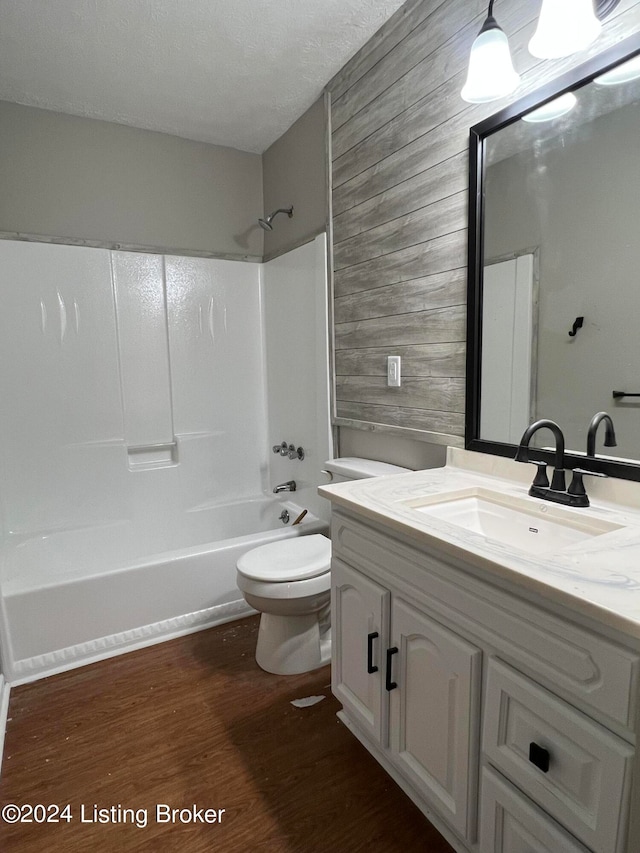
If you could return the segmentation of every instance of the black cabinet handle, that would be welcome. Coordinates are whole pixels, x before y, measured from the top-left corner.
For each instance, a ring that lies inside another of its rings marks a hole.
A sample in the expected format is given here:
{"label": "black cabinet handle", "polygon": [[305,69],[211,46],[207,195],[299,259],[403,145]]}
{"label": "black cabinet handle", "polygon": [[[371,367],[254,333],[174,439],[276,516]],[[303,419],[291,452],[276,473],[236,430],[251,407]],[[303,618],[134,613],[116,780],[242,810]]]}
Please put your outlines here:
{"label": "black cabinet handle", "polygon": [[379,668],[373,664],[373,641],[379,637],[379,633],[376,631],[368,634],[367,639],[367,672],[370,674],[377,672]]}
{"label": "black cabinet handle", "polygon": [[548,773],[550,762],[550,754],[548,750],[540,746],[534,742],[531,742],[529,749],[529,760],[544,773]]}
{"label": "black cabinet handle", "polygon": [[386,670],[385,687],[388,692],[394,689],[398,686],[396,682],[392,681],[391,678],[392,656],[398,652],[398,647],[393,647],[386,650]]}

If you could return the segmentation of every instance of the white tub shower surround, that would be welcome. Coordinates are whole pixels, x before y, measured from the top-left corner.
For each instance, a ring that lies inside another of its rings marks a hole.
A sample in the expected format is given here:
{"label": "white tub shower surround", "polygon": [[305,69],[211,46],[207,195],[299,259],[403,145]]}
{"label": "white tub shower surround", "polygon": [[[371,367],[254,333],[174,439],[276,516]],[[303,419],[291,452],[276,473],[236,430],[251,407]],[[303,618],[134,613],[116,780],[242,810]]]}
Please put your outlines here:
{"label": "white tub shower surround", "polygon": [[[315,492],[322,463],[329,453],[325,245],[323,237],[265,265],[0,240],[0,286],[4,308],[0,315],[0,507],[3,545],[0,572],[3,672],[8,682],[16,683],[243,615],[248,610],[235,584],[235,562],[242,551],[277,537],[321,529],[329,512]],[[275,457],[270,447],[284,439],[305,446],[304,463]],[[292,518],[304,507],[310,512],[298,529],[285,528],[278,517],[285,504]],[[274,498],[273,484],[296,478],[300,490]]]}

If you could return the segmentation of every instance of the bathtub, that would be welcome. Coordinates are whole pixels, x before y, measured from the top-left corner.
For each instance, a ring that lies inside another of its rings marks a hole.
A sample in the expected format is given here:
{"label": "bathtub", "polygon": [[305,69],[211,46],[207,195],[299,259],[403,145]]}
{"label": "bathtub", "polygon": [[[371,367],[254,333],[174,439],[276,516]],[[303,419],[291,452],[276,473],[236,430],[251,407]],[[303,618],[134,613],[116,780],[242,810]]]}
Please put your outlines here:
{"label": "bathtub", "polygon": [[[252,613],[236,586],[236,561],[244,551],[278,539],[318,532],[328,533],[327,523],[308,512],[300,525],[291,525],[303,508],[291,502],[267,497],[184,512],[177,524],[166,519],[151,520],[146,527],[125,521],[90,528],[58,531],[30,538],[13,536],[3,550],[0,567],[3,619],[1,642],[7,681],[18,684],[238,618]],[[290,513],[288,526],[278,517],[284,508]]]}

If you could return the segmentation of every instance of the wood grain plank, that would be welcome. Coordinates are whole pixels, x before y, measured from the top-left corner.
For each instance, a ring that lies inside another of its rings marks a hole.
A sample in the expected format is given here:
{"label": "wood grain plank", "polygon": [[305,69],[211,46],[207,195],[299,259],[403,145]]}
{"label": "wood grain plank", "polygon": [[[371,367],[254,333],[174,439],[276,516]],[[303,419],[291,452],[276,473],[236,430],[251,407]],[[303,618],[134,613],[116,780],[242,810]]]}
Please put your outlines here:
{"label": "wood grain plank", "polygon": [[336,378],[336,399],[343,401],[377,404],[395,405],[404,408],[412,408],[464,412],[464,380],[457,378],[436,377],[422,378],[410,377],[403,379],[401,387],[389,389],[386,383],[386,377],[364,376],[341,376]]}
{"label": "wood grain plank", "polygon": [[460,412],[440,412],[421,409],[408,409],[391,404],[383,405],[372,405],[338,400],[336,414],[338,418],[354,422],[354,427],[360,422],[364,427],[368,424],[376,424],[407,429],[413,429],[442,434],[449,436],[464,436],[464,414]]}
{"label": "wood grain plank", "polygon": [[333,158],[337,158],[363,139],[423,98],[446,78],[467,68],[468,58],[460,48],[460,43],[472,43],[486,17],[486,5],[480,2],[476,3],[476,15],[472,16],[472,4],[467,0],[453,0],[432,15],[400,45],[386,56],[366,78],[362,79],[334,104]]}
{"label": "wood grain plank", "polygon": [[387,254],[335,272],[334,277],[335,296],[340,297],[348,294],[435,274],[461,268],[466,263],[467,233],[466,229],[446,235],[424,243]]}
{"label": "wood grain plank", "polygon": [[461,230],[467,225],[468,192],[459,192],[454,195],[440,199],[427,206],[385,223],[334,245],[334,267],[335,271],[396,251],[430,241],[447,234]]}
{"label": "wood grain plank", "polygon": [[466,340],[466,306],[455,306],[446,308],[411,313],[335,325],[335,350],[367,348],[374,346],[404,345],[443,342],[461,342]]}
{"label": "wood grain plank", "polygon": [[370,72],[395,46],[401,42],[426,18],[446,0],[408,0],[349,61],[329,82],[325,88],[331,93],[333,99],[339,98],[359,80]]}
{"label": "wood grain plank", "polygon": [[466,150],[421,172],[377,195],[362,202],[335,216],[333,222],[334,240],[336,244],[355,235],[413,211],[458,192],[468,192],[468,153]]}
{"label": "wood grain plank", "polygon": [[466,267],[461,269],[382,287],[334,299],[334,320],[336,324],[387,316],[422,311],[456,305],[466,304],[466,294],[467,272]]}
{"label": "wood grain plank", "polygon": [[436,168],[453,157],[458,157],[458,166],[465,174],[458,176],[458,180],[468,179],[468,167],[462,163],[468,157],[470,120],[466,109],[461,111],[427,133],[405,146],[401,147],[384,159],[365,169],[344,183],[336,186],[335,175],[332,190],[332,200],[334,215],[338,215],[370,200],[374,200],[384,192],[408,183],[416,176],[429,169]]}
{"label": "wood grain plank", "polygon": [[336,351],[335,370],[336,376],[375,376],[386,375],[386,363],[388,355],[396,355],[402,357],[402,365],[401,369],[403,377],[423,377],[461,378],[465,376],[465,358],[466,346],[462,341],[406,346],[390,345],[386,347],[373,347],[369,349],[341,350]]}
{"label": "wood grain plank", "polygon": [[464,116],[467,129],[474,123],[473,119],[469,122],[469,116],[482,115],[486,110],[486,105],[468,107],[460,98],[460,91],[466,75],[461,72],[440,85],[418,101],[409,109],[398,115],[377,130],[354,145],[346,152],[332,161],[332,176],[333,186],[337,187],[379,162],[387,158],[440,125],[459,115]]}

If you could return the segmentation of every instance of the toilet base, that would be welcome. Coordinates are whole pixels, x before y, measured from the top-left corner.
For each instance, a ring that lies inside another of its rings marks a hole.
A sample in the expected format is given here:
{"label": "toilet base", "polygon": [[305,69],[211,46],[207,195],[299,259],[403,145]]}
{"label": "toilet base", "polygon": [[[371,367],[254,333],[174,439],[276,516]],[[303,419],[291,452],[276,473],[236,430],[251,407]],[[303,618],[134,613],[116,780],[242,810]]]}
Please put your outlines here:
{"label": "toilet base", "polygon": [[283,675],[298,674],[311,671],[329,663],[331,658],[331,628],[327,624],[330,620],[320,618],[318,613],[295,616],[283,616],[263,612],[261,616],[256,651],[256,661],[261,668],[269,673]]}

